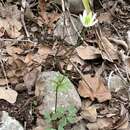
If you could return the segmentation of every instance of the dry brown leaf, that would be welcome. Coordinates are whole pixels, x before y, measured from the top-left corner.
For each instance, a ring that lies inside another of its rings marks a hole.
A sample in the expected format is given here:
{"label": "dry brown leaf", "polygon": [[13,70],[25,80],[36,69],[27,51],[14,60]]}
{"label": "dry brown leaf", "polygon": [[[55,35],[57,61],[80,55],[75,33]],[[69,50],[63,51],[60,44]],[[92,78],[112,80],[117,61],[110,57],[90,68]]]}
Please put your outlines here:
{"label": "dry brown leaf", "polygon": [[32,91],[32,87],[34,87],[37,77],[38,71],[39,70],[35,69],[25,74],[23,78],[25,86],[27,87],[28,91],[28,93],[31,93]]}
{"label": "dry brown leaf", "polygon": [[0,31],[1,33],[0,33],[2,37],[2,33],[4,36],[4,32],[6,31],[9,37],[10,36],[12,38],[18,38],[16,37],[20,36],[20,32],[19,32],[22,27],[22,25],[20,21],[20,12],[17,7],[18,6],[2,6],[0,3],[0,16],[2,16],[0,19]]}
{"label": "dry brown leaf", "polygon": [[23,51],[21,48],[13,46],[7,46],[6,49],[7,53],[12,56],[15,56],[17,54],[21,54]]}
{"label": "dry brown leaf", "polygon": [[102,54],[102,58],[111,62],[113,62],[113,60],[117,60],[119,58],[118,55],[117,49],[115,49],[115,48],[111,42],[104,36],[101,36],[102,46],[101,44],[102,48],[100,48],[102,51],[101,56]]}
{"label": "dry brown leaf", "polygon": [[0,86],[7,85],[8,84],[8,80],[4,79],[1,79],[0,77]]}
{"label": "dry brown leaf", "polygon": [[43,46],[41,47],[39,47],[38,52],[39,55],[43,56],[43,59],[46,59],[49,53],[50,55],[52,52],[52,51],[49,47]]}
{"label": "dry brown leaf", "polygon": [[1,87],[0,88],[0,99],[3,99],[9,102],[10,103],[15,103],[17,98],[17,94],[18,95],[16,91],[12,90],[11,88]]}
{"label": "dry brown leaf", "polygon": [[26,65],[25,64],[21,59],[14,59],[13,63],[16,65],[16,68],[20,69],[20,70],[24,68],[25,68]]}
{"label": "dry brown leaf", "polygon": [[100,23],[105,22],[109,22],[110,24],[113,18],[110,12],[106,12],[104,13],[100,13],[100,16],[96,19],[98,19]]}
{"label": "dry brown leaf", "polygon": [[46,11],[46,4],[45,0],[39,0],[40,14],[42,18],[45,22],[47,25],[48,21],[48,17]]}
{"label": "dry brown leaf", "polygon": [[28,64],[29,63],[31,62],[33,58],[32,53],[28,53],[25,58],[24,62]]}
{"label": "dry brown leaf", "polygon": [[82,118],[88,120],[90,122],[95,122],[97,119],[97,112],[95,107],[93,106],[89,106],[91,107],[85,107],[85,109],[81,112],[81,116],[84,117]]}
{"label": "dry brown leaf", "polygon": [[82,58],[84,60],[90,60],[98,58],[100,55],[100,51],[96,48],[92,46],[82,47],[84,46],[80,46],[76,48],[76,50],[80,58]]}
{"label": "dry brown leaf", "polygon": [[112,119],[110,118],[98,118],[97,122],[93,123],[88,123],[87,126],[88,130],[105,130],[103,129],[107,130],[110,130],[112,126]]}
{"label": "dry brown leaf", "polygon": [[91,77],[91,75],[84,75],[84,78],[89,85],[89,86],[83,81],[85,80],[81,80],[79,83],[78,91],[80,95],[81,96],[85,98],[89,97],[91,100],[94,100],[94,98],[98,98],[96,99],[100,102],[103,102],[107,100],[110,100],[111,98],[111,94],[104,84],[103,83],[101,79],[99,78],[101,77],[94,76],[96,77]]}

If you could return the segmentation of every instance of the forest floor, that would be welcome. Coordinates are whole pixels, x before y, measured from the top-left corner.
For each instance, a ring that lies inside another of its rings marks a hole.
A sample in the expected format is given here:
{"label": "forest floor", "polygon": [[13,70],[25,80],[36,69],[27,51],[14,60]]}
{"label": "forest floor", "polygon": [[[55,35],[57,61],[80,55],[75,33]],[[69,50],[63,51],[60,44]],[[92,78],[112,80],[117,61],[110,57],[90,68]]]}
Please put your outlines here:
{"label": "forest floor", "polygon": [[[39,73],[46,72],[59,72],[67,77],[75,87],[81,100],[82,105],[77,113],[77,117],[80,117],[78,121],[71,126],[70,130],[112,130],[110,129],[119,130],[130,130],[129,120],[130,120],[130,62],[130,2],[125,0],[103,0],[99,2],[94,2],[93,7],[94,11],[97,15],[98,23],[92,27],[87,28],[83,27],[79,19],[79,15],[83,12],[72,12],[64,11],[60,2],[56,4],[55,0],[44,3],[44,0],[26,0],[28,1],[7,0],[3,1],[1,0],[0,5],[0,111],[5,111],[21,123],[25,130],[44,130],[44,123],[39,124],[39,120],[44,122],[44,116],[39,113],[39,106],[44,102],[44,94],[40,97],[36,91],[36,84]],[[82,124],[85,122],[84,128],[72,128],[77,124]],[[63,18],[64,22],[59,19]],[[38,91],[44,91],[43,89]]]}

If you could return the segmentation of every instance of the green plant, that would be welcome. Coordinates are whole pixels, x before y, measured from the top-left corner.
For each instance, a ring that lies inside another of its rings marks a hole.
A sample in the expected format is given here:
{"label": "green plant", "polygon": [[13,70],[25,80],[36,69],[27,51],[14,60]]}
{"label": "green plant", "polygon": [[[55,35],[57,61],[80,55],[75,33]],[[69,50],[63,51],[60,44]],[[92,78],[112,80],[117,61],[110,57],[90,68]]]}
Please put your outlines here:
{"label": "green plant", "polygon": [[59,73],[57,73],[57,74],[52,81],[52,85],[54,90],[57,91],[57,88],[59,92],[67,92],[71,87],[72,86],[68,78],[63,75]]}
{"label": "green plant", "polygon": [[55,106],[55,111],[56,113],[57,105],[57,101],[58,99],[57,100],[58,94],[58,92],[64,92],[62,93],[67,92],[68,92],[68,91],[72,86],[72,85],[68,78],[63,75],[59,73],[57,73],[57,75],[53,78],[52,82],[52,86],[54,90],[56,93]]}
{"label": "green plant", "polygon": [[55,112],[47,113],[49,112],[44,113],[44,117],[48,123],[54,124],[53,125],[57,128],[49,128],[45,130],[64,130],[64,127],[69,124],[74,123],[77,111],[75,107],[71,106],[69,106],[69,108],[68,106],[66,110],[64,107],[60,107],[56,109],[58,110]]}
{"label": "green plant", "polygon": [[90,5],[90,1],[88,0],[82,0],[85,10],[84,9],[83,15],[80,15],[80,19],[83,25],[83,26],[88,27],[95,25],[98,21],[96,18],[96,14],[92,12]]}

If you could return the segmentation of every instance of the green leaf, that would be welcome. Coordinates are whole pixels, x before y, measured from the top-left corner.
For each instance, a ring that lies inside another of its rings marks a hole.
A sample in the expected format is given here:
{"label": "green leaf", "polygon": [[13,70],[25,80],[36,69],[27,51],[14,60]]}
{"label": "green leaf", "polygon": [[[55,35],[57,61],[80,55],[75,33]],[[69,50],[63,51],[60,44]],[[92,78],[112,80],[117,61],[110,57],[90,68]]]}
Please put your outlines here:
{"label": "green leaf", "polygon": [[45,112],[44,115],[45,120],[49,123],[51,122],[51,117],[49,112]]}
{"label": "green leaf", "polygon": [[51,119],[53,121],[54,121],[60,118],[61,117],[63,116],[59,115],[56,111],[56,113],[54,112],[53,114],[52,112]]}
{"label": "green leaf", "polygon": [[63,118],[59,120],[58,125],[59,123],[59,126],[63,127],[67,125],[67,121],[66,117],[63,117]]}
{"label": "green leaf", "polygon": [[58,130],[64,130],[64,129],[60,124],[58,127]]}
{"label": "green leaf", "polygon": [[56,111],[58,113],[64,114],[65,110],[65,108],[63,107],[58,107]]}
{"label": "green leaf", "polygon": [[77,109],[73,106],[69,106],[67,110],[69,115],[74,116],[76,115],[77,111]]}
{"label": "green leaf", "polygon": [[74,123],[75,119],[75,118],[71,116],[67,116],[67,119],[68,123]]}
{"label": "green leaf", "polygon": [[56,75],[52,81],[52,84],[53,88],[55,91],[58,90],[58,92],[68,92],[68,91],[71,87],[72,85],[69,79],[63,75],[59,73],[58,72],[57,77]]}

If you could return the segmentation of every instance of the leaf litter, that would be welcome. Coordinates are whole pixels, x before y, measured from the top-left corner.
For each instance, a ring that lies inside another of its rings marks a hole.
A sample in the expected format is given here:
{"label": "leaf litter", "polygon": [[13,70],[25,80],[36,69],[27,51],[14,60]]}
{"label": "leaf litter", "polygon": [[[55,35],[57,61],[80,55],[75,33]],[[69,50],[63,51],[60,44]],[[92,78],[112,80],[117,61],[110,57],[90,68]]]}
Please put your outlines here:
{"label": "leaf litter", "polygon": [[[88,129],[88,130],[121,129],[130,129],[129,124],[129,91],[130,62],[129,59],[129,27],[127,15],[129,17],[129,4],[126,0],[118,1],[111,0],[109,1],[102,1],[105,8],[109,7],[112,12],[111,13],[106,10],[101,11],[102,7],[97,8],[98,2],[94,3],[94,7],[98,14],[99,23],[98,27],[83,29],[81,35],[82,37],[77,38],[80,34],[76,33],[76,41],[75,43],[68,44],[67,37],[71,38],[75,36],[68,36],[68,31],[66,37],[63,32],[58,34],[60,37],[54,36],[54,32],[58,23],[64,27],[60,22],[60,18],[64,16],[61,10],[61,3],[57,3],[50,1],[39,0],[39,3],[36,3],[31,0],[25,0],[26,5],[24,15],[24,21],[21,21],[21,13],[20,9],[22,5],[19,1],[5,2],[4,4],[0,4],[0,57],[3,65],[0,66],[0,104],[1,102],[0,110],[4,110],[9,112],[9,114],[14,115],[27,130],[45,129],[47,125],[44,119],[39,112],[39,106],[45,107],[46,106],[43,102],[45,99],[46,91],[45,86],[45,82],[41,82],[37,79],[40,72],[46,72],[50,73],[53,71],[58,71],[65,76],[74,84],[74,88],[80,97],[82,104],[78,113],[77,112],[78,123],[76,122],[72,125],[68,125],[65,130],[74,130],[77,124],[79,123],[83,130]],[[72,23],[74,19],[78,21],[77,14],[73,14],[77,16],[73,18],[68,15],[65,20],[68,20],[73,29],[69,29],[69,34],[75,34],[76,30]],[[30,33],[30,37],[26,37],[26,32]],[[38,123],[39,119],[44,123],[40,124]],[[39,4],[40,10],[37,9],[37,4]],[[101,69],[100,74],[97,74],[99,69]],[[71,26],[67,26],[66,31]],[[119,16],[114,15],[118,12]],[[73,94],[71,94],[71,98],[73,98]],[[84,101],[87,106],[84,106]],[[67,11],[65,14],[69,14]],[[126,22],[123,22],[124,18]],[[46,80],[49,77],[45,77]],[[67,94],[70,94],[69,90]],[[55,93],[53,93],[53,94],[55,98]],[[70,99],[66,100],[70,102]],[[76,26],[79,28],[77,23]],[[64,97],[64,95],[59,95]]]}

